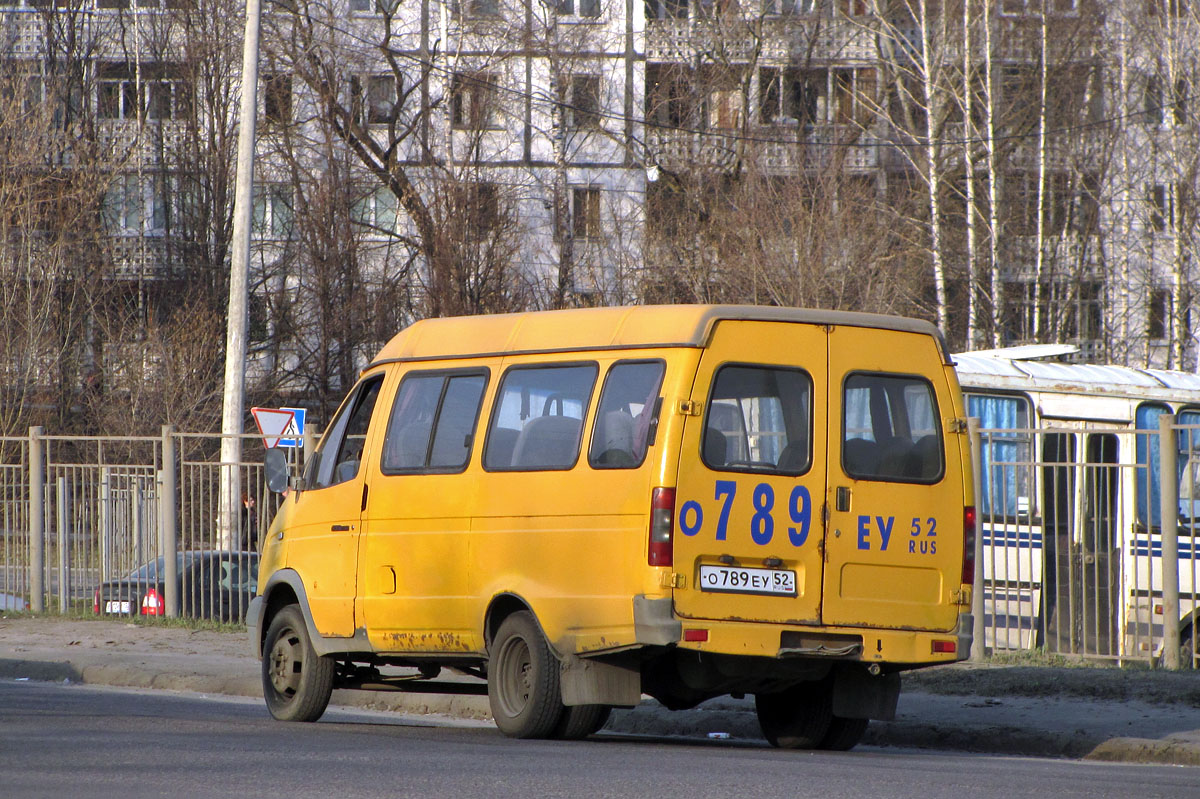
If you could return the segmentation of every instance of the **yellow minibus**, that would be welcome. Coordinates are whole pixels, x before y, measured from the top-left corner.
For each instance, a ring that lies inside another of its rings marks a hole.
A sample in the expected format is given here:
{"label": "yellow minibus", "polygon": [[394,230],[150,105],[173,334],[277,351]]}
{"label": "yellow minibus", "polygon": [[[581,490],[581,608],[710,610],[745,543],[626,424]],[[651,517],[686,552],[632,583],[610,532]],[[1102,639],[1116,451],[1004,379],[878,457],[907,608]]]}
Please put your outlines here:
{"label": "yellow minibus", "polygon": [[279,720],[316,720],[336,688],[487,693],[496,724],[507,736],[581,739],[601,728],[613,707],[634,707],[646,694],[674,710],[724,695],[753,695],[765,738],[780,747],[850,749],[870,720],[894,717],[901,671],[964,659],[970,647],[974,512],[965,414],[954,369],[937,329],[924,321],[856,313],[744,306],[639,306],[422,320],[396,335],[361,373],[299,477],[289,478],[281,452],[268,452],[268,481],[288,495],[263,541],[258,592],[247,619],[269,710]]}

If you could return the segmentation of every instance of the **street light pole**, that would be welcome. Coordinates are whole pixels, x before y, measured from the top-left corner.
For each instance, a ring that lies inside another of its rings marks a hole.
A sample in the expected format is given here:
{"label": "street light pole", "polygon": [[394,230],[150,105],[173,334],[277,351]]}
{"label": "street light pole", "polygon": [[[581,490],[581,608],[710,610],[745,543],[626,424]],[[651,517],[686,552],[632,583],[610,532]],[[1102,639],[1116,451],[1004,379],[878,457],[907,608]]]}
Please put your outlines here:
{"label": "street light pole", "polygon": [[260,0],[246,0],[246,9],[232,239],[227,319],[227,335],[223,403],[218,528],[220,548],[232,548],[237,541],[236,533],[240,528],[240,485],[241,437],[244,421],[246,341],[248,321],[248,271],[250,255],[250,237],[253,208],[253,183],[257,105],[258,61],[261,14]]}

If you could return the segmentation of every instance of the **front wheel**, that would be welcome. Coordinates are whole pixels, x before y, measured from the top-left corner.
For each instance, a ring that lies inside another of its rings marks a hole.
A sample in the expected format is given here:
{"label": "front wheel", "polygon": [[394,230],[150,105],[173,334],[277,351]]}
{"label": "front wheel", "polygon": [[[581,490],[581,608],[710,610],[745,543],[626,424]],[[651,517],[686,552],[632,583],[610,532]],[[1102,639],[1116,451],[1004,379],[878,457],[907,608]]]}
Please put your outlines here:
{"label": "front wheel", "polygon": [[529,611],[519,611],[508,616],[501,625],[492,643],[488,668],[488,691],[490,707],[497,727],[507,736],[518,738],[550,738],[564,714],[560,690],[560,666]]}
{"label": "front wheel", "polygon": [[289,605],[281,610],[270,623],[264,643],[264,655],[262,661],[262,680],[265,700],[271,715],[277,720],[310,722],[319,719],[323,714],[331,697],[334,674],[334,659],[318,656],[312,646],[302,614],[297,605]]}

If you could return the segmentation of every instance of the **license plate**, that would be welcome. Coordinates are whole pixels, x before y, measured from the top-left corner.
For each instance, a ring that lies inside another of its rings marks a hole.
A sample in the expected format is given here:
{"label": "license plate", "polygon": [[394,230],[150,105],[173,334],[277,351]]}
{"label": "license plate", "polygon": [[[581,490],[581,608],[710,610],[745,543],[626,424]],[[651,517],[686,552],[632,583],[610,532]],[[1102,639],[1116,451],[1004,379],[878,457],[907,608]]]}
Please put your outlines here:
{"label": "license plate", "polygon": [[107,601],[105,607],[105,612],[110,613],[129,614],[131,611],[131,601]]}
{"label": "license plate", "polygon": [[771,595],[796,596],[796,575],[794,571],[785,570],[702,565],[700,569],[700,591]]}

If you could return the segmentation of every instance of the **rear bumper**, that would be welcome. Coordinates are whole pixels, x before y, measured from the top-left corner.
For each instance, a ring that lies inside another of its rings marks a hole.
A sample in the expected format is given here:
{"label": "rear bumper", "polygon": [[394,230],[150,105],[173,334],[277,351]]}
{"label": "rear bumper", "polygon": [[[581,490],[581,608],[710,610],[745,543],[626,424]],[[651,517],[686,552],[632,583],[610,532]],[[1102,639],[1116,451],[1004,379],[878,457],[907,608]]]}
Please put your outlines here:
{"label": "rear bumper", "polygon": [[[683,639],[701,637],[700,632],[688,637],[688,631],[706,631],[707,640],[680,640],[678,647],[702,652],[774,658],[806,658],[920,666],[962,661],[969,656],[972,639],[972,618],[970,613],[961,613],[956,628],[947,632],[860,627],[796,626],[759,623],[682,619]],[[819,639],[835,636],[843,640],[861,641],[861,646],[816,647],[801,649],[785,644],[785,636],[789,639],[808,636]]]}

